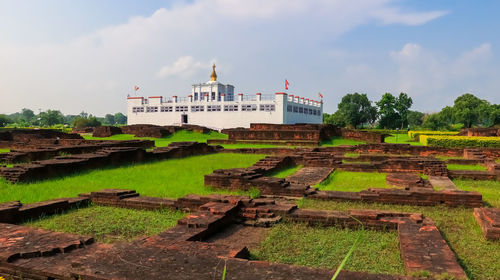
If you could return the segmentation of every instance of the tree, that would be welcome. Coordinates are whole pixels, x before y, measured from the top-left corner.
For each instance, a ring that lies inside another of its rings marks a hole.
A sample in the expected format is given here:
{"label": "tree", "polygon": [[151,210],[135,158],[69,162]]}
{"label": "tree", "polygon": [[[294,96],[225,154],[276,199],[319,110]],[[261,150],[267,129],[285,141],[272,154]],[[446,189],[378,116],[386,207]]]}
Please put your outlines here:
{"label": "tree", "polygon": [[6,115],[2,114],[0,114],[0,115],[0,127],[4,127],[10,123],[13,121]]}
{"label": "tree", "polygon": [[485,106],[489,106],[489,102],[485,100],[480,99],[472,94],[467,93],[462,95],[455,99],[453,109],[454,115],[454,119],[458,122],[463,123],[466,128],[470,128],[474,125],[478,125],[480,121],[481,112]]}
{"label": "tree", "polygon": [[116,124],[126,124],[127,122],[127,117],[123,114],[119,112],[114,115],[114,120]]}
{"label": "tree", "polygon": [[428,114],[424,116],[423,120],[422,127],[429,130],[438,130],[443,128],[446,127],[446,123],[443,122],[441,116],[440,118],[440,113],[431,113],[433,114]]}
{"label": "tree", "polygon": [[405,93],[401,92],[395,103],[395,108],[399,117],[399,121],[401,124],[401,129],[402,129],[408,125],[408,112],[412,105],[412,98],[410,97]]}
{"label": "tree", "polygon": [[63,124],[64,122],[64,117],[62,113],[60,111],[56,110],[48,110],[45,112],[41,112],[39,115],[40,120],[40,124],[44,126],[51,126],[57,124]]}
{"label": "tree", "polygon": [[362,124],[369,123],[373,123],[376,119],[377,110],[372,105],[366,94],[360,94],[356,92],[352,94],[348,94],[343,97],[341,101],[338,105],[338,109],[333,118],[336,122],[341,122],[349,126],[356,128]]}
{"label": "tree", "polygon": [[397,123],[399,117],[396,111],[396,98],[390,93],[385,93],[380,100],[376,104],[378,107],[379,117],[380,115],[379,124],[379,128],[386,128],[393,129],[399,126]]}
{"label": "tree", "polygon": [[425,114],[421,112],[415,111],[410,111],[412,110],[408,111],[407,118],[408,124],[411,129],[414,129],[421,126],[423,122],[423,119]]}
{"label": "tree", "polygon": [[105,123],[110,124],[108,125],[113,125],[115,124],[115,120],[114,115],[110,114],[106,114],[104,118],[105,119]]}
{"label": "tree", "polygon": [[390,93],[386,93],[382,96],[381,100],[376,103],[379,108],[379,112],[380,118],[379,123],[379,127],[384,128],[394,129],[400,127],[401,129],[408,124],[408,112],[412,105],[412,98],[405,93],[401,93],[397,98]]}
{"label": "tree", "polygon": [[24,108],[21,110],[22,120],[23,120],[28,123],[32,123],[32,122],[34,119],[35,115],[33,111],[30,109]]}
{"label": "tree", "polygon": [[93,116],[87,117],[89,118],[84,118],[80,116],[77,116],[74,120],[72,124],[74,128],[78,128],[93,127],[101,126],[101,124],[97,119],[97,118]]}

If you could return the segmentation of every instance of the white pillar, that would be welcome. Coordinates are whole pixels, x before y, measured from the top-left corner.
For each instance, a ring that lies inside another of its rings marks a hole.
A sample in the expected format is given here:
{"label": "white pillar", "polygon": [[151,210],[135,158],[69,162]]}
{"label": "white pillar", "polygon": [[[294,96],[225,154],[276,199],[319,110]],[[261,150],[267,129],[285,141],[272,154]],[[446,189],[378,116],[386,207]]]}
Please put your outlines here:
{"label": "white pillar", "polygon": [[261,95],[261,93],[256,93],[257,101],[261,102],[260,101],[262,100]]}

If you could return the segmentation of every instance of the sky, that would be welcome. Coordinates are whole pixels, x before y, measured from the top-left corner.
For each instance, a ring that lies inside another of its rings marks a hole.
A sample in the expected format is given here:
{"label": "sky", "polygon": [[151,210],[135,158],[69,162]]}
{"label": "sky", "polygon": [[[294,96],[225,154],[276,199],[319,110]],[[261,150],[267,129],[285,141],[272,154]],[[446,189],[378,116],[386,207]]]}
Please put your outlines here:
{"label": "sky", "polygon": [[500,1],[424,0],[198,0],[183,1],[149,0],[0,0],[0,113],[15,113],[26,107],[35,111],[55,109],[67,114],[77,114],[83,111],[99,116],[109,113],[126,112],[126,95],[134,95],[134,85],[139,86],[138,96],[185,96],[191,93],[191,84],[209,81],[212,62],[217,64],[218,81],[235,85],[235,92],[247,94],[283,92],[285,78],[290,82],[288,93],[318,100],[319,91],[324,97],[324,112],[333,113],[343,95],[355,92],[366,93],[371,101],[378,101],[384,92],[398,93],[405,92],[413,98],[413,109],[425,112],[435,112],[452,103],[455,98],[464,93],[471,93],[492,103],[500,103],[500,16]]}

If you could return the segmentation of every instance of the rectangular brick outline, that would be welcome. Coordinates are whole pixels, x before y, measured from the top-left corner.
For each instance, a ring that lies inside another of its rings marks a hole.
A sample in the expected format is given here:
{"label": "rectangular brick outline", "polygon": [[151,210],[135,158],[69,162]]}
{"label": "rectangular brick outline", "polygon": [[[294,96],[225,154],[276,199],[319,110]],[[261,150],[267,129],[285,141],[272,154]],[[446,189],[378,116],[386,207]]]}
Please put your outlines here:
{"label": "rectangular brick outline", "polygon": [[[363,221],[366,227],[372,229],[393,229],[397,228],[400,241],[401,253],[407,273],[426,269],[438,274],[444,272],[450,273],[459,279],[466,279],[465,273],[458,263],[454,254],[443,239],[433,221],[418,214],[397,213],[386,211],[364,210],[350,210],[348,215],[342,212],[334,211],[299,209],[293,207],[287,210],[268,199],[252,200],[248,198],[241,197],[214,195],[205,197],[193,195],[176,200],[172,200],[149,197],[140,197],[134,190],[121,190],[109,189],[82,195],[79,199],[74,198],[69,200],[82,202],[91,200],[96,204],[137,209],[158,209],[167,207],[177,209],[198,209],[198,211],[179,221],[179,226],[162,234],[145,239],[151,244],[164,243],[160,236],[170,233],[179,235],[187,241],[202,240],[222,227],[233,222],[238,209],[244,212],[264,213],[275,212],[291,220],[326,226],[339,225],[345,227],[356,226],[356,222],[348,216],[351,215]],[[33,207],[27,205],[29,209],[47,208],[47,204],[54,204],[59,211],[64,199],[40,202]],[[226,257],[245,257],[249,251],[241,250],[226,252]],[[181,225],[185,225],[192,232],[184,233],[177,228]],[[203,224],[207,218],[217,224]],[[12,203],[6,206],[11,208],[20,206]],[[421,249],[423,244],[432,244],[427,248]],[[69,209],[66,203],[63,209]]]}

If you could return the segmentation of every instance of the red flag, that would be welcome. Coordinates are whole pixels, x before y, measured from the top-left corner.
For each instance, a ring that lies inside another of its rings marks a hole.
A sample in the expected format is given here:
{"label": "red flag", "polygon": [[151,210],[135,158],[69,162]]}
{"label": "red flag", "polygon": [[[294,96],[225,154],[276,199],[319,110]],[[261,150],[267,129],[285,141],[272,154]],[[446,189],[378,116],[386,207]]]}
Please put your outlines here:
{"label": "red flag", "polygon": [[285,81],[285,89],[288,90],[288,87],[289,83],[286,79]]}
{"label": "red flag", "polygon": [[323,98],[323,95],[320,93],[318,93],[320,98]]}
{"label": "red flag", "polygon": [[140,90],[139,89],[139,88],[136,84],[134,87],[135,92],[136,91]]}

